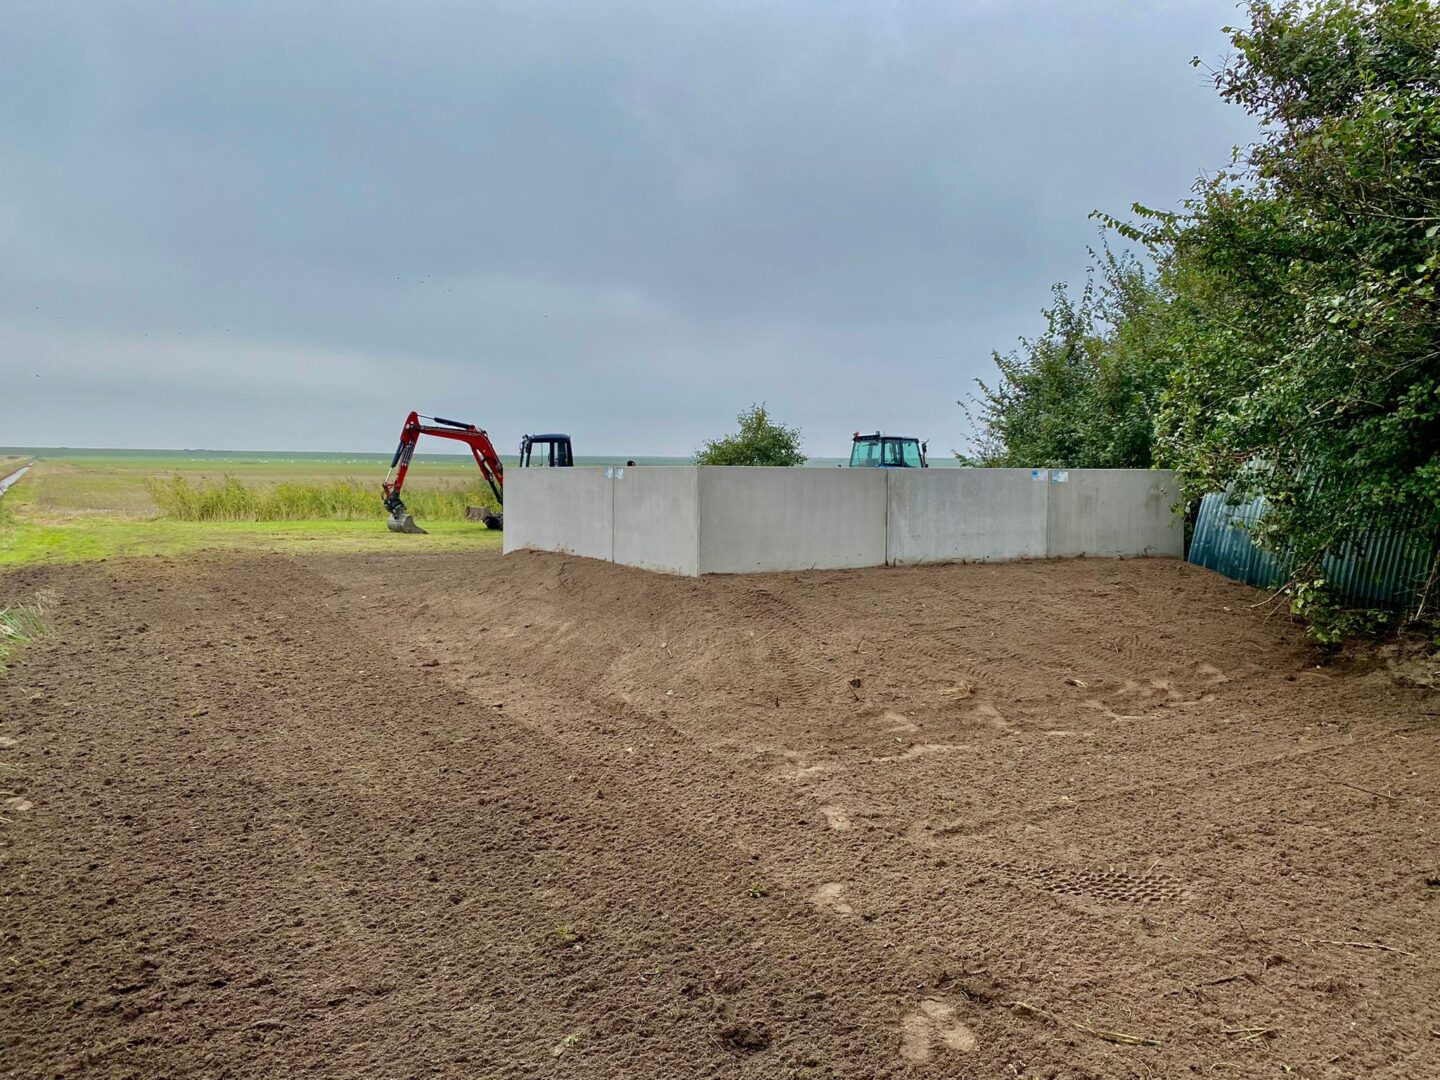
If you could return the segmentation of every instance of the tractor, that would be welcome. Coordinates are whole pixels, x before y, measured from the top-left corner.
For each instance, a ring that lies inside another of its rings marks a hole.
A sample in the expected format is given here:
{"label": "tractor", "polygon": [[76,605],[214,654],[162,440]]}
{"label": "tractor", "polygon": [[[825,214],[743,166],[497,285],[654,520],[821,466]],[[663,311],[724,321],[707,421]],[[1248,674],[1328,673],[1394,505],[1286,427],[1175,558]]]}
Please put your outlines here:
{"label": "tractor", "polygon": [[875,467],[928,468],[927,454],[928,444],[914,437],[882,434],[878,431],[872,434],[854,433],[849,467]]}

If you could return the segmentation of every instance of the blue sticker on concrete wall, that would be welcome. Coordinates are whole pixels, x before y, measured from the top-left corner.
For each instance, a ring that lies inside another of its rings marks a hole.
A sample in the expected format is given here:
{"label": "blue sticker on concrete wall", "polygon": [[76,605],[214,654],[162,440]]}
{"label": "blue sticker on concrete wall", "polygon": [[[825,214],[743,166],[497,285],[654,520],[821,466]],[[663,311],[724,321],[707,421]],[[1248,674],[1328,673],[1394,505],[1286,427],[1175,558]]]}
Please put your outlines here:
{"label": "blue sticker on concrete wall", "polygon": [[1045,480],[1048,475],[1048,470],[1032,469],[1031,472],[1032,480]]}
{"label": "blue sticker on concrete wall", "polygon": [[1068,482],[1068,471],[1062,470],[1056,470],[1052,476],[1052,482],[1057,483],[1063,483]]}

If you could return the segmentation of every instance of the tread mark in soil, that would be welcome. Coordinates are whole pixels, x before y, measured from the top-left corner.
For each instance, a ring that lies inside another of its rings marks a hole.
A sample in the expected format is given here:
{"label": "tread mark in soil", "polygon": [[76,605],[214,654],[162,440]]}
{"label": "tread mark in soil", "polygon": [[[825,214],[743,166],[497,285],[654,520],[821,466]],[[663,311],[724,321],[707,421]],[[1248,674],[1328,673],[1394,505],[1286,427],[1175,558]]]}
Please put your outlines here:
{"label": "tread mark in soil", "polygon": [[969,750],[970,746],[966,744],[934,743],[914,744],[901,753],[896,755],[877,757],[871,759],[871,763],[875,764],[907,762],[922,757],[934,754],[951,753]]}
{"label": "tread mark in soil", "polygon": [[908,733],[918,731],[919,726],[902,714],[892,710],[885,710],[879,718],[880,723],[887,725],[884,729],[886,733]]}
{"label": "tread mark in soil", "polygon": [[831,912],[842,917],[852,915],[855,911],[850,904],[841,899],[845,887],[843,883],[837,882],[828,882],[819,886],[811,896],[811,903],[819,909]]}
{"label": "tread mark in soil", "polygon": [[1176,879],[1165,874],[1148,873],[1134,874],[1124,869],[1109,868],[1101,870],[1047,866],[1040,867],[1009,863],[992,864],[994,869],[1053,894],[1090,898],[1113,902],[1144,904],[1166,902],[1181,902],[1191,899],[1190,893]]}
{"label": "tread mark in soil", "polygon": [[831,804],[819,806],[819,811],[825,818],[827,824],[833,831],[848,831],[851,827],[849,814],[843,807]]}
{"label": "tread mark in soil", "polygon": [[946,1002],[928,998],[921,1001],[917,1009],[907,1014],[901,1021],[901,1057],[908,1062],[919,1064],[929,1061],[937,1043],[945,1049],[963,1052],[974,1050],[977,1044],[976,1036],[970,1028],[955,1018],[955,1008]]}

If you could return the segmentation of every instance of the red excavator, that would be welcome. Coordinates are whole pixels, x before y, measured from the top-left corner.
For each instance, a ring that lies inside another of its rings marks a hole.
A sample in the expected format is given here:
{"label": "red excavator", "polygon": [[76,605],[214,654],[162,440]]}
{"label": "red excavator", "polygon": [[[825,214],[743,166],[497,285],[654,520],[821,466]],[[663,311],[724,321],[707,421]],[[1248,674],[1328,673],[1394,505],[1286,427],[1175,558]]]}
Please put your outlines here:
{"label": "red excavator", "polygon": [[[385,508],[389,513],[386,527],[395,532],[421,534],[426,531],[416,525],[400,495],[415,447],[421,435],[430,435],[464,442],[470,449],[483,475],[499,503],[503,504],[503,466],[486,432],[475,425],[433,416],[423,416],[412,410],[405,421],[398,446],[382,487]],[[561,434],[523,436],[520,448],[520,464],[530,466],[535,446],[548,447],[548,465],[568,467],[574,465],[570,436]],[[489,529],[503,528],[503,515],[482,509],[479,517]],[[543,448],[539,461],[544,462],[547,456]]]}

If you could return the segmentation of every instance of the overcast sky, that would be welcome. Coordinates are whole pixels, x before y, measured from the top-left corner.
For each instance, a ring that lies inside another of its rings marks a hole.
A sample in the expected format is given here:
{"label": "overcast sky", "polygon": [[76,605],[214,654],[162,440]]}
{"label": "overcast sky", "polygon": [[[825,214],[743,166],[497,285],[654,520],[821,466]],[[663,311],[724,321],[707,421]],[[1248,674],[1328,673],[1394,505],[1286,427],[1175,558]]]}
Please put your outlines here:
{"label": "overcast sky", "polygon": [[569,430],[579,453],[688,454],[754,399],[802,430],[811,455],[846,454],[852,430],[883,428],[930,437],[934,453],[964,444],[966,422],[954,403],[990,365],[990,351],[1035,330],[1052,281],[1079,278],[1097,231],[1090,210],[1124,212],[1133,200],[1171,207],[1253,129],[1187,62],[1224,56],[1222,26],[1240,17],[1230,0],[848,2],[361,2],[136,3],[0,0],[0,444],[388,451],[409,408],[479,422],[507,450],[523,430]]}

